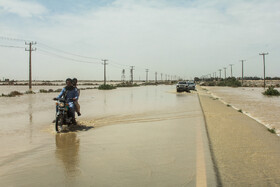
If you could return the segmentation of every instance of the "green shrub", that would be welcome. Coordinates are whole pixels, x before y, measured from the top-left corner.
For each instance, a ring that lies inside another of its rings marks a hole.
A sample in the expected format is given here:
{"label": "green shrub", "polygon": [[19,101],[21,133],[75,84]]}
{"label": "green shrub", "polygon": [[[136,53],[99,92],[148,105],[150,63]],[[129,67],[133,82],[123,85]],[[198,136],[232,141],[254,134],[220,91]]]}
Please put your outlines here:
{"label": "green shrub", "polygon": [[13,91],[8,94],[3,94],[2,92],[2,97],[13,97],[22,95],[24,94],[17,91]]}
{"label": "green shrub", "polygon": [[116,89],[116,86],[112,85],[107,85],[109,84],[103,85],[105,84],[101,85],[97,88],[100,90],[109,90]]}
{"label": "green shrub", "polygon": [[211,81],[212,82],[208,82],[208,86],[216,86],[215,82]]}
{"label": "green shrub", "polygon": [[135,83],[133,84],[129,82],[125,82],[127,83],[121,83],[116,85],[116,87],[132,87],[141,86]]}
{"label": "green shrub", "polygon": [[220,86],[224,86],[235,87],[239,87],[241,86],[241,82],[234,77],[230,77],[222,81],[221,81],[216,85]]}
{"label": "green shrub", "polygon": [[263,91],[263,95],[272,96],[279,96],[280,94],[280,92],[278,90],[274,89],[274,86],[269,86],[267,90],[264,92]]}
{"label": "green shrub", "polygon": [[42,93],[48,93],[48,91],[44,89],[40,89],[39,92]]}
{"label": "green shrub", "polygon": [[25,94],[34,94],[36,93],[30,90],[28,91],[26,91]]}
{"label": "green shrub", "polygon": [[61,89],[57,89],[53,92],[61,92],[63,90]]}
{"label": "green shrub", "polygon": [[270,128],[272,129],[268,128],[267,129],[268,131],[274,134],[276,134],[276,132],[275,128]]}

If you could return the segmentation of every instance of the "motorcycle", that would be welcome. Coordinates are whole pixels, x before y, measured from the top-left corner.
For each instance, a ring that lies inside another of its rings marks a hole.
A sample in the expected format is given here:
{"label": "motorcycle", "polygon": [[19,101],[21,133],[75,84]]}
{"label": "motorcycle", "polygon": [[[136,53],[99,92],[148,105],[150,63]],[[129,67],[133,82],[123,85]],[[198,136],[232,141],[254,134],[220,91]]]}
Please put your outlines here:
{"label": "motorcycle", "polygon": [[56,114],[55,127],[56,132],[60,133],[61,132],[63,131],[63,126],[66,125],[68,126],[75,125],[75,118],[72,117],[70,113],[71,112],[70,109],[69,105],[64,98],[55,98],[54,100],[58,101],[56,103],[57,110]]}

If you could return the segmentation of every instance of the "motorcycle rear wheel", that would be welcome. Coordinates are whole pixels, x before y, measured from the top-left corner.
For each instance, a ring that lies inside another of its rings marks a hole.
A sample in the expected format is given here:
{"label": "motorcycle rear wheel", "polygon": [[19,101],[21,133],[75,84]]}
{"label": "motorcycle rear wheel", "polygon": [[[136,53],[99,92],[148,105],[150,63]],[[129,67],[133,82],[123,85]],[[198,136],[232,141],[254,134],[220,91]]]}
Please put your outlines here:
{"label": "motorcycle rear wheel", "polygon": [[56,132],[60,133],[62,130],[63,120],[63,116],[61,115],[57,116],[56,119],[55,128]]}

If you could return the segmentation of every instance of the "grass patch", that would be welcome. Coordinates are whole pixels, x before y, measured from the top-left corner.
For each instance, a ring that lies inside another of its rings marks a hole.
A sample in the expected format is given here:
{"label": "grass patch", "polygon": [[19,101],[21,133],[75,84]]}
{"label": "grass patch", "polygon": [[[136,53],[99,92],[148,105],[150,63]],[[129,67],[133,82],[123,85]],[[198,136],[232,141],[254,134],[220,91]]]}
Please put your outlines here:
{"label": "grass patch", "polygon": [[264,92],[263,91],[263,95],[272,96],[280,96],[280,92],[273,87],[275,86],[269,86],[267,90]]}
{"label": "grass patch", "polygon": [[101,85],[97,88],[100,90],[110,90],[118,88],[117,87],[113,85],[107,85],[109,84],[103,85],[105,84]]}
{"label": "grass patch", "polygon": [[35,92],[28,90],[30,91],[26,91],[25,94],[35,94]]}
{"label": "grass patch", "polygon": [[85,87],[87,88],[82,88],[79,90],[87,90],[92,89],[96,89],[98,87]]}
{"label": "grass patch", "polygon": [[207,81],[200,85],[203,86],[222,86],[235,87],[239,87],[241,86],[241,82],[234,77],[228,77],[228,78],[217,81],[215,80],[211,80]]}
{"label": "grass patch", "polygon": [[63,89],[52,90],[54,89],[44,90],[46,89],[41,89],[40,88],[39,93],[50,93],[55,92],[59,92]]}
{"label": "grass patch", "polygon": [[239,109],[238,112],[243,113],[242,109]]}
{"label": "grass patch", "polygon": [[227,104],[227,107],[231,107],[231,105],[229,104]]}
{"label": "grass patch", "polygon": [[127,83],[121,83],[116,85],[116,87],[134,87],[141,86],[135,83],[133,84],[129,82],[125,82]]}
{"label": "grass patch", "polygon": [[3,94],[2,92],[2,97],[14,97],[19,96],[24,94],[17,91],[13,91],[8,94]]}
{"label": "grass patch", "polygon": [[48,93],[48,90],[42,89],[40,89],[39,92],[42,93]]}
{"label": "grass patch", "polygon": [[274,134],[276,134],[276,132],[275,128],[270,128],[272,129],[268,128],[267,129],[268,131]]}
{"label": "grass patch", "polygon": [[54,90],[54,92],[61,92],[63,90],[61,89],[58,89]]}

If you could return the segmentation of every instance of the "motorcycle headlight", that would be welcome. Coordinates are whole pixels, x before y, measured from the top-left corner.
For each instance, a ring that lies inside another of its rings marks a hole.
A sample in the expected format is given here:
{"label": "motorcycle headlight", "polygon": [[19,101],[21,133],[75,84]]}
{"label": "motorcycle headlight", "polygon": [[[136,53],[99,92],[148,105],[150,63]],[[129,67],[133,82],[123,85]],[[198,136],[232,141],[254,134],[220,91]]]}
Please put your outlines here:
{"label": "motorcycle headlight", "polygon": [[64,107],[64,103],[59,103],[60,108],[61,107]]}

